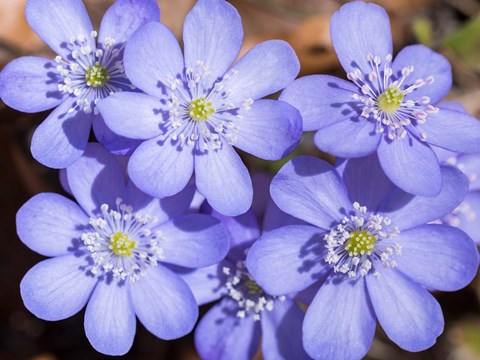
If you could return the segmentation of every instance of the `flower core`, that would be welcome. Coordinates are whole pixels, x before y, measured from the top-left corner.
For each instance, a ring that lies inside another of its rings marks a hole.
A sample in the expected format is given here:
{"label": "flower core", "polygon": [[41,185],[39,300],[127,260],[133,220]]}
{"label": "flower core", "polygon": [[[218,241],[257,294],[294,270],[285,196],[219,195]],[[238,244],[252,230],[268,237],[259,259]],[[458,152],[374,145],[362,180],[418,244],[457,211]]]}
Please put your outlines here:
{"label": "flower core", "polygon": [[344,218],[337,226],[323,237],[326,242],[327,254],[324,260],[329,264],[334,264],[333,268],[335,272],[346,274],[351,278],[356,278],[359,271],[361,276],[366,276],[373,267],[373,275],[377,277],[381,274],[375,270],[376,263],[380,262],[383,267],[395,267],[397,264],[393,256],[401,254],[401,246],[385,240],[398,235],[400,231],[395,227],[391,228],[391,219],[377,214],[367,214],[367,208],[356,202],[353,205],[354,213],[349,216]]}
{"label": "flower core", "polygon": [[102,66],[97,62],[96,64],[90,67],[86,70],[85,78],[88,86],[95,87],[100,87],[105,85],[105,84],[109,79],[109,75],[108,75],[106,67]]}
{"label": "flower core", "polygon": [[199,98],[191,101],[189,108],[189,114],[192,119],[196,121],[206,121],[210,115],[212,115],[215,111],[215,110],[211,101],[207,101],[203,96]]}
{"label": "flower core", "polygon": [[136,242],[132,240],[125,234],[119,231],[111,235],[110,240],[110,248],[116,255],[121,256],[132,256],[132,250],[136,247]]}
{"label": "flower core", "polygon": [[391,85],[377,98],[379,108],[386,113],[391,113],[396,111],[401,105],[404,97],[404,93],[395,86]]}

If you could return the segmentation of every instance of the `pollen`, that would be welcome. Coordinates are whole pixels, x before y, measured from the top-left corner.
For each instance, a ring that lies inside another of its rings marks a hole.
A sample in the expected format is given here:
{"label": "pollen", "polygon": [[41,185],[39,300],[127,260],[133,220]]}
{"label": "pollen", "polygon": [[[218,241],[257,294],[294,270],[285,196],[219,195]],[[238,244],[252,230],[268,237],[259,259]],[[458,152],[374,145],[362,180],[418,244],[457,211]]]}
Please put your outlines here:
{"label": "pollen", "polygon": [[88,68],[85,74],[85,79],[86,81],[88,86],[96,88],[104,86],[109,79],[110,78],[107,72],[107,71],[106,67],[102,66],[97,62],[96,64]]}
{"label": "pollen", "polygon": [[245,285],[247,289],[250,294],[256,294],[258,295],[263,293],[264,292],[262,288],[253,280],[251,279],[247,279],[245,283]]}
{"label": "pollen", "polygon": [[204,96],[199,98],[191,101],[190,105],[188,109],[189,115],[193,120],[198,121],[206,121],[209,117],[211,115],[215,112],[212,102],[206,100]]}
{"label": "pollen", "polygon": [[352,232],[350,237],[347,242],[344,249],[348,252],[350,257],[354,256],[363,255],[365,254],[370,255],[374,249],[374,245],[377,240],[377,236],[372,236],[368,231],[362,230],[364,231],[356,231]]}
{"label": "pollen", "polygon": [[399,108],[402,103],[404,97],[404,93],[400,89],[394,85],[390,85],[382,94],[377,97],[378,105],[383,112],[388,113],[393,113]]}
{"label": "pollen", "polygon": [[111,251],[118,256],[132,256],[132,250],[136,247],[136,242],[132,240],[125,234],[119,231],[111,235],[110,240],[110,247],[109,245]]}

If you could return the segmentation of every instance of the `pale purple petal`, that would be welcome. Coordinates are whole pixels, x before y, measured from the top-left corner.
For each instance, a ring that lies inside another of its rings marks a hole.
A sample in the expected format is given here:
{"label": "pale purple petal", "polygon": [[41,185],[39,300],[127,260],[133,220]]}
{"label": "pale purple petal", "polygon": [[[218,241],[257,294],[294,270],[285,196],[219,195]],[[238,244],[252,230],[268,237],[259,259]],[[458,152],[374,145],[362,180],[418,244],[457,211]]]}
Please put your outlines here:
{"label": "pale purple petal", "polygon": [[97,282],[96,278],[87,274],[83,268],[87,263],[84,257],[76,257],[72,255],[66,255],[45,260],[37,264],[26,273],[20,284],[20,291],[25,307],[36,316],[42,319],[52,321],[61,320],[72,316],[81,310],[87,302]]}
{"label": "pale purple petal", "polygon": [[480,244],[480,192],[476,191],[472,191],[467,193],[463,201],[453,212],[442,219],[446,223],[449,225],[454,226],[459,228],[472,238],[475,243]]}
{"label": "pale purple petal", "polygon": [[93,116],[93,121],[92,126],[95,137],[100,144],[113,154],[120,155],[131,155],[141,142],[140,140],[135,140],[120,136],[116,134],[111,130],[107,126],[104,121],[102,115],[98,114]]}

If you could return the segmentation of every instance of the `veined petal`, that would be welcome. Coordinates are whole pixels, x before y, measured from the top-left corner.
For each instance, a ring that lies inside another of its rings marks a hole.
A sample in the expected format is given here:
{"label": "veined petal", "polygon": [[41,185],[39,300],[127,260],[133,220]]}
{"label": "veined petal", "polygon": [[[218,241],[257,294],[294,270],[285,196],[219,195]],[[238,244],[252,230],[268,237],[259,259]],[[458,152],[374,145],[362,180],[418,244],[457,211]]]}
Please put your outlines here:
{"label": "veined petal", "polygon": [[268,100],[259,100],[254,102],[250,110],[243,113],[243,118],[240,122],[234,145],[244,151],[266,160],[277,160],[283,158],[293,151],[298,144],[302,133],[302,119],[297,109],[290,105],[282,101]]}
{"label": "veined petal", "polygon": [[103,43],[106,38],[110,38],[115,39],[116,43],[125,43],[136,30],[146,23],[160,20],[160,10],[155,0],[144,0],[140,1],[130,0],[116,0],[112,6],[107,10],[103,16],[99,32],[99,42]]}
{"label": "veined petal", "polygon": [[83,156],[71,166],[67,168],[67,176],[69,184],[73,194],[78,202],[89,215],[95,214],[99,211],[102,204],[106,204],[111,208],[116,208],[116,200],[119,198],[123,200],[126,198],[125,184],[126,180],[123,170],[116,158],[97,143],[89,143]]}
{"label": "veined petal", "polygon": [[286,163],[273,179],[270,189],[271,195],[277,206],[286,213],[315,225],[323,229],[329,229],[333,223],[340,220],[351,208],[351,203],[347,196],[346,190],[340,178],[332,166],[325,161],[309,156],[299,156]]}
{"label": "veined petal", "polygon": [[60,78],[57,72],[55,62],[38,57],[21,57],[12,61],[6,65],[0,74],[0,97],[5,104],[17,110],[29,113],[38,112],[50,109],[57,106],[65,100],[65,96],[58,90],[58,86]]}
{"label": "veined petal", "polygon": [[87,144],[92,121],[93,113],[86,113],[82,110],[73,110],[76,102],[76,98],[69,98],[54,110],[38,127],[33,135],[31,146],[31,151],[34,158],[38,161],[46,166],[59,169],[67,167],[77,160],[83,153]]}
{"label": "veined petal", "polygon": [[160,242],[165,256],[165,262],[187,267],[191,268],[195,268],[207,266],[215,264],[222,260],[229,250],[229,244],[228,235],[221,221],[209,215],[201,214],[190,214],[176,217],[170,221],[155,228],[155,231],[161,231],[165,239]]}
{"label": "veined petal", "polygon": [[376,132],[373,123],[363,117],[356,116],[332,124],[322,128],[315,134],[314,141],[316,146],[320,149],[331,154],[342,157],[349,158],[367,156],[376,150],[381,140],[382,135]]}
{"label": "veined petal", "polygon": [[458,290],[470,283],[477,272],[479,260],[476,245],[465,233],[458,229],[443,225],[423,225],[400,233],[398,237],[390,240],[402,245],[402,254],[397,259],[399,270],[426,288],[445,291],[453,291]]}
{"label": "veined petal", "polygon": [[88,224],[88,218],[79,206],[72,201],[60,195],[52,193],[42,193],[36,195],[26,202],[19,210],[16,217],[17,231],[19,237],[23,243],[33,250],[45,256],[57,256],[66,254],[80,243],[80,237],[82,233],[81,226]]}
{"label": "veined petal", "polygon": [[169,87],[172,81],[183,72],[184,68],[183,56],[179,45],[173,33],[164,25],[160,23],[152,22],[145,25],[133,34],[129,40],[125,49],[124,62],[126,74],[129,79],[134,85],[148,94],[153,95],[160,98],[164,96],[165,89]]}
{"label": "veined petal", "polygon": [[226,294],[226,290],[224,287],[225,275],[223,272],[223,267],[226,266],[233,268],[233,267],[228,260],[224,260],[218,264],[196,269],[192,271],[191,269],[183,269],[188,271],[179,272],[178,270],[177,272],[190,288],[199,306],[212,302],[219,299]]}
{"label": "veined petal", "polygon": [[329,267],[323,259],[326,253],[321,230],[313,226],[305,225],[290,225],[270,231],[255,242],[248,253],[246,261],[247,267],[255,280],[266,292],[272,295],[282,295],[303,290],[312,284],[318,281],[329,271]]}
{"label": "veined petal", "polygon": [[380,277],[367,276],[366,280],[369,294],[375,313],[381,325],[390,339],[403,349],[414,352],[424,350],[434,345],[438,336],[443,332],[444,322],[440,306],[433,296],[426,290],[412,281],[396,270],[391,268],[385,269],[381,266],[375,269],[381,273]]}
{"label": "veined petal", "polygon": [[164,131],[161,126],[165,115],[165,111],[164,107],[157,98],[145,94],[129,92],[117,93],[102,100],[97,105],[108,127],[117,134],[132,139],[136,139],[147,140],[161,135]]}
{"label": "veined petal", "polygon": [[149,269],[147,275],[136,282],[130,288],[131,298],[134,306],[136,315],[145,327],[156,336],[162,339],[168,340],[178,338],[187,334],[192,330],[198,317],[198,307],[194,297],[187,285],[179,276],[161,265]]}
{"label": "veined petal", "polygon": [[137,187],[151,196],[162,198],[176,194],[186,187],[192,175],[194,167],[194,158],[191,147],[179,147],[177,143],[168,138],[157,137],[142,143],[136,150],[131,157],[128,164],[128,170],[130,177]]}
{"label": "veined petal", "polygon": [[256,100],[281,90],[291,83],[298,74],[300,67],[298,59],[294,51],[287,42],[279,40],[270,40],[261,43],[255,46],[246,53],[232,68],[235,73],[228,81],[226,85],[233,92],[227,99],[234,104],[239,104],[248,99]]}
{"label": "veined petal", "polygon": [[237,360],[252,359],[258,348],[260,342],[261,332],[260,322],[254,321],[252,316],[244,318],[238,318],[236,315],[236,308],[237,304],[230,299],[226,298],[209,310],[200,321],[195,332],[195,347],[202,358],[212,360]]}
{"label": "veined petal", "polygon": [[444,109],[440,109],[438,113],[429,114],[426,123],[421,126],[427,137],[426,141],[431,144],[456,152],[467,153],[480,153],[480,121],[464,112],[460,112],[455,110]]}
{"label": "veined petal", "polygon": [[315,359],[359,359],[365,356],[371,345],[375,331],[376,321],[367,293],[363,277],[353,282],[345,278],[341,279],[333,275],[321,286],[306,313],[303,325],[303,340],[306,351]]}
{"label": "veined petal", "polygon": [[303,347],[302,338],[302,325],[304,318],[304,313],[292,300],[288,299],[283,301],[275,300],[273,311],[263,311],[261,315],[262,337],[262,354],[265,359],[280,359],[288,360],[290,359],[303,360],[311,359],[306,353]]}
{"label": "veined petal", "polygon": [[340,62],[347,73],[360,69],[365,75],[372,71],[367,58],[368,55],[378,56],[383,60],[388,54],[392,54],[392,44],[390,24],[388,16],[385,10],[381,7],[375,4],[369,4],[362,2],[351,2],[341,7],[338,11],[333,14],[330,24],[330,31],[332,42]]}
{"label": "veined petal", "polygon": [[194,69],[198,60],[205,64],[210,72],[209,83],[205,87],[210,87],[216,80],[224,75],[236,59],[240,51],[243,39],[243,31],[241,19],[237,11],[232,5],[225,1],[209,0],[198,0],[185,19],[183,33],[185,60],[185,67]]}
{"label": "veined petal", "polygon": [[351,103],[353,103],[352,96],[358,92],[358,87],[350,82],[328,75],[312,75],[299,78],[285,88],[279,99],[292,105],[300,111],[303,121],[303,131],[315,131],[349,117],[353,116],[357,117],[358,113]]}
{"label": "veined petal", "polygon": [[423,45],[413,45],[403,48],[397,55],[392,63],[393,76],[400,78],[404,67],[414,66],[412,74],[407,77],[402,87],[407,88],[415,83],[416,80],[426,79],[432,75],[434,79],[434,82],[421,87],[408,94],[405,95],[405,100],[416,100],[420,99],[424,96],[429,96],[431,104],[435,104],[447,95],[452,85],[452,79],[451,66],[446,58]]}
{"label": "veined petal", "polygon": [[72,316],[81,310],[87,302],[97,282],[96,278],[87,274],[82,268],[88,263],[84,257],[78,257],[71,255],[66,255],[45,260],[39,263],[29,270],[20,283],[20,291],[25,307],[36,316],[42,319],[52,321],[61,320]]}
{"label": "veined petal", "polygon": [[393,183],[403,190],[409,193],[418,195],[431,196],[437,195],[440,191],[442,186],[442,178],[438,161],[434,152],[430,147],[412,136],[408,136],[402,139],[397,139],[389,142],[383,139],[380,143],[378,150],[378,157],[381,165],[386,174]]}
{"label": "veined petal", "polygon": [[246,167],[243,163],[240,157],[230,145],[224,142],[219,150],[212,150],[207,153],[197,154],[195,157],[195,164],[196,184],[199,191],[208,201],[211,206],[217,211],[225,215],[236,216],[246,212],[252,204],[253,190],[250,176]]}
{"label": "veined petal", "polygon": [[111,130],[107,127],[101,114],[93,115],[93,120],[92,127],[96,138],[100,144],[113,154],[120,155],[131,155],[136,148],[140,145],[141,141],[120,136],[116,134]]}
{"label": "veined petal", "polygon": [[462,201],[468,189],[468,182],[466,177],[456,168],[449,166],[441,166],[442,187],[440,193],[432,197],[428,196],[416,196],[409,194],[397,189],[388,197],[379,211],[387,216],[391,219],[393,224],[401,230],[408,229],[436,220],[448,214],[458,206]]}
{"label": "veined petal", "polygon": [[104,354],[111,355],[122,355],[128,352],[132,346],[136,329],[136,320],[132,305],[130,300],[127,286],[124,284],[120,285],[115,281],[108,283],[105,280],[98,283],[87,306],[84,323],[86,336],[93,347],[98,351]]}
{"label": "veined petal", "polygon": [[[66,46],[72,37],[76,39],[79,36],[83,36],[88,40],[93,29],[92,25],[82,0],[28,0],[25,9],[26,17],[28,22],[32,28],[43,41],[48,44],[54,52],[65,57],[70,53]],[[91,39],[89,42],[92,48],[96,47]]]}

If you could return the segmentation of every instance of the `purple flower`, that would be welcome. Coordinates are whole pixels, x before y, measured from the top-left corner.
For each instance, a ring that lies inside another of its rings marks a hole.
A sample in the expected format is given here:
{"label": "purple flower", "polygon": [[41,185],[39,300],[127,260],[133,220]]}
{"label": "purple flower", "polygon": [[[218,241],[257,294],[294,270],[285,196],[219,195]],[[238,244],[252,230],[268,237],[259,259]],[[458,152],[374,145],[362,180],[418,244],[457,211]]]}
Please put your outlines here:
{"label": "purple flower", "polygon": [[466,177],[457,168],[441,166],[443,182],[441,192],[433,197],[414,196],[395,187],[381,170],[377,157],[374,153],[368,157],[346,161],[336,169],[324,161],[308,156],[300,156],[288,162],[273,179],[270,190],[273,199],[280,209],[311,224],[283,226],[261,237],[252,247],[247,257],[247,268],[260,286],[269,293],[276,296],[308,289],[314,296],[306,313],[303,325],[303,343],[308,354],[316,359],[360,359],[367,353],[373,338],[377,319],[390,339],[404,349],[411,351],[420,351],[432,346],[443,330],[444,322],[440,306],[428,290],[452,291],[464,287],[473,279],[478,267],[478,252],[472,240],[459,229],[444,225],[426,224],[447,214],[461,202],[468,186]]}
{"label": "purple flower", "polygon": [[159,20],[159,9],[155,0],[117,0],[104,15],[98,35],[93,28],[85,8],[81,0],[28,0],[26,7],[26,17],[31,27],[50,47],[57,55],[54,61],[38,57],[21,57],[8,64],[0,74],[0,96],[5,103],[15,109],[26,112],[38,112],[56,108],[35,131],[32,141],[31,150],[35,159],[47,166],[54,168],[66,168],[83,154],[92,126],[98,140],[112,151],[124,154],[139,143],[129,139],[121,138],[110,131],[106,126],[96,107],[97,102],[113,93],[134,88],[125,75],[123,64],[123,54],[126,41],[135,30],[147,22]]}
{"label": "purple flower", "polygon": [[144,141],[134,152],[128,165],[131,178],[139,188],[155,197],[171,196],[184,188],[194,172],[197,188],[207,199],[213,208],[226,215],[238,215],[247,211],[252,203],[252,183],[246,167],[232,146],[267,160],[275,160],[286,156],[298,143],[302,129],[300,113],[291,106],[281,101],[259,99],[282,89],[294,79],[299,70],[299,62],[293,50],[286,42],[277,40],[267,41],[255,46],[236,62],[242,43],[243,33],[240,16],[233,6],[222,0],[199,0],[187,16],[183,27],[184,56],[175,37],[163,24],[155,23],[147,24],[134,34],[125,49],[125,68],[130,81],[147,94],[126,93],[114,95],[100,102],[99,108],[108,126],[119,135]]}
{"label": "purple flower", "polygon": [[393,59],[389,19],[384,9],[374,4],[353,2],[345,5],[333,15],[330,28],[332,41],[340,62],[347,73],[348,81],[325,75],[314,75],[298,79],[283,92],[280,99],[293,105],[301,111],[306,131],[316,131],[315,142],[320,149],[343,158],[363,157],[377,151],[380,164],[390,180],[408,193],[431,196],[438,194],[442,186],[441,168],[431,145],[437,146],[457,152],[480,152],[480,123],[468,114],[436,105],[448,93],[452,82],[450,65],[444,57],[422,45],[407,46]]}
{"label": "purple flower", "polygon": [[34,196],[17,212],[17,229],[20,239],[30,248],[38,253],[52,258],[42,261],[27,272],[20,285],[21,295],[26,307],[39,318],[47,320],[61,320],[76,314],[87,304],[85,315],[85,332],[92,346],[100,352],[111,355],[121,355],[129,350],[133,342],[136,326],[135,315],[149,331],[163,339],[178,338],[190,332],[197,320],[198,307],[190,289],[180,276],[166,266],[172,264],[193,268],[202,267],[217,263],[225,257],[229,247],[228,236],[220,221],[211,216],[202,214],[185,214],[193,196],[193,186],[188,187],[176,196],[162,200],[154,199],[138,190],[127,178],[119,162],[98,144],[88,144],[84,155],[66,170],[68,186],[79,205],[58,194],[44,193]]}
{"label": "purple flower", "polygon": [[[272,296],[259,287],[245,265],[246,251],[261,234],[257,217],[251,208],[247,213],[234,217],[227,217],[213,211],[208,207],[207,211],[222,221],[226,227],[230,238],[231,249],[225,260],[216,265],[183,273],[183,277],[190,286],[199,304],[203,304],[220,299],[222,299],[208,311],[200,321],[195,332],[195,345],[201,358],[211,360],[252,359],[261,344],[262,354],[265,359],[310,359],[303,349],[301,331],[304,313],[295,303],[292,296]],[[254,202],[257,208],[262,208],[261,214],[265,212],[263,229],[273,229],[287,223],[298,223],[298,220],[280,211],[270,199],[266,212],[266,201],[257,201],[262,196],[256,192],[260,188],[255,186],[259,177],[254,175],[255,198]],[[268,185],[264,184],[264,193],[268,194]]]}

